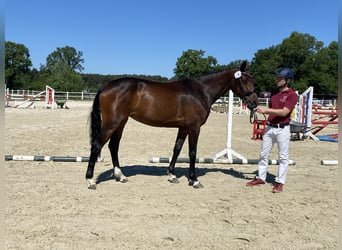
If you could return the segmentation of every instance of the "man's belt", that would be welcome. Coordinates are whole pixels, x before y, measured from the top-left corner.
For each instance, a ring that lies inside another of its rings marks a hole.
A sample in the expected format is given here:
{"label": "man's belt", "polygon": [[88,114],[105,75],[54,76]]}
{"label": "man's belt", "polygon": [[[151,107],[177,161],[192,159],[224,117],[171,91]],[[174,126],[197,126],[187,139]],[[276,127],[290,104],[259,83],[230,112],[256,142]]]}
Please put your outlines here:
{"label": "man's belt", "polygon": [[268,126],[275,128],[283,128],[289,125],[289,123],[285,123],[277,124],[267,123]]}

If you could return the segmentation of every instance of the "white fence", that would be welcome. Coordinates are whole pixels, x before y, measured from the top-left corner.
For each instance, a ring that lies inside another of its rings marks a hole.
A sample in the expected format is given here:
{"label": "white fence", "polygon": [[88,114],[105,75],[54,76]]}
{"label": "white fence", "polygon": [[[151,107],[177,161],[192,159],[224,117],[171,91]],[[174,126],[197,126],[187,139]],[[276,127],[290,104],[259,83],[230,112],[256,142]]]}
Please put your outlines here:
{"label": "white fence", "polygon": [[[25,100],[34,98],[35,101],[44,101],[45,99],[45,95],[37,96],[35,96],[41,92],[42,91],[28,90],[11,90],[7,89],[6,92],[6,98],[11,99],[9,100],[23,101]],[[77,92],[70,92],[56,91],[55,89],[55,99],[58,100],[93,100],[96,94],[97,93],[85,92],[87,91]]]}
{"label": "white fence", "polygon": [[[28,90],[12,90],[6,89],[6,100],[9,101],[18,101],[18,102],[27,100],[38,101],[45,101],[45,94],[39,96],[40,91]],[[80,92],[68,92],[58,91],[54,90],[54,100],[57,101],[80,100],[81,101],[90,101],[94,99],[96,93],[88,92],[84,91]],[[228,108],[229,98],[228,96],[224,96],[217,100],[213,106],[212,105],[212,110],[216,112],[227,112]],[[234,97],[233,103],[234,107],[239,107],[242,105],[240,97]],[[260,105],[268,105],[269,98],[259,98]]]}

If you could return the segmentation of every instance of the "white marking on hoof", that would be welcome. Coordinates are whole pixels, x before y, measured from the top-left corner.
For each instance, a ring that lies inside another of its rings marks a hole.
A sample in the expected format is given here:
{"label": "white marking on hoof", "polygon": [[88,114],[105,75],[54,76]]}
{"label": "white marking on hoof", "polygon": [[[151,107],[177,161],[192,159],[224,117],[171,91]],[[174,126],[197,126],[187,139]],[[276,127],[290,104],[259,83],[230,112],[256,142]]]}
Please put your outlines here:
{"label": "white marking on hoof", "polygon": [[122,183],[124,183],[128,182],[128,178],[125,176],[123,174],[119,181]]}
{"label": "white marking on hoof", "polygon": [[114,167],[114,175],[117,181],[124,183],[128,181],[128,178],[124,175],[122,173],[121,169],[118,167]]}
{"label": "white marking on hoof", "polygon": [[193,184],[193,188],[203,188],[203,186],[199,181],[195,181]]}
{"label": "white marking on hoof", "polygon": [[174,183],[179,183],[179,181],[175,175],[171,174],[169,174],[169,178],[170,177],[168,180],[169,182]]}
{"label": "white marking on hoof", "polygon": [[189,184],[187,185],[192,186],[194,187],[192,188],[203,188],[203,186],[198,180],[194,181],[195,180],[189,180]]}
{"label": "white marking on hoof", "polygon": [[88,189],[92,189],[95,190],[96,188],[96,183],[92,180],[94,179],[87,179],[88,183]]}

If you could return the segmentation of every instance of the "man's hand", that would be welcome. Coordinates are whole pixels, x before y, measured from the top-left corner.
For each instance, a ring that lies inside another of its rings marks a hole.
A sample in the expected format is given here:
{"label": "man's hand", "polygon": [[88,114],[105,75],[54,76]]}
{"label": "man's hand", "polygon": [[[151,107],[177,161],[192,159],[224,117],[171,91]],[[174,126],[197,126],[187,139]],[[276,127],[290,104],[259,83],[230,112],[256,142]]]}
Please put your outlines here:
{"label": "man's hand", "polygon": [[258,106],[253,110],[256,112],[262,114],[268,114],[268,107],[262,106]]}
{"label": "man's hand", "polygon": [[264,106],[258,106],[253,110],[256,112],[262,114],[269,114],[277,116],[283,117],[287,116],[290,112],[290,110],[286,107],[285,107],[281,109],[275,109]]}

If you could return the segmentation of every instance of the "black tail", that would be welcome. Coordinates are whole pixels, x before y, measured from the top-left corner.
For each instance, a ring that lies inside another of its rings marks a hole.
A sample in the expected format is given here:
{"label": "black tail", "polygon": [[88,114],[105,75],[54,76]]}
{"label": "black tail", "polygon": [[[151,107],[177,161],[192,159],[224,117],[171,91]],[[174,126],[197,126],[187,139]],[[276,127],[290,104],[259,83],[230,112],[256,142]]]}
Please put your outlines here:
{"label": "black tail", "polygon": [[91,121],[90,134],[90,140],[92,148],[101,148],[100,142],[99,141],[102,125],[101,113],[100,108],[99,97],[101,93],[103,90],[103,88],[102,88],[98,90],[98,91],[93,102],[92,110],[90,116]]}

